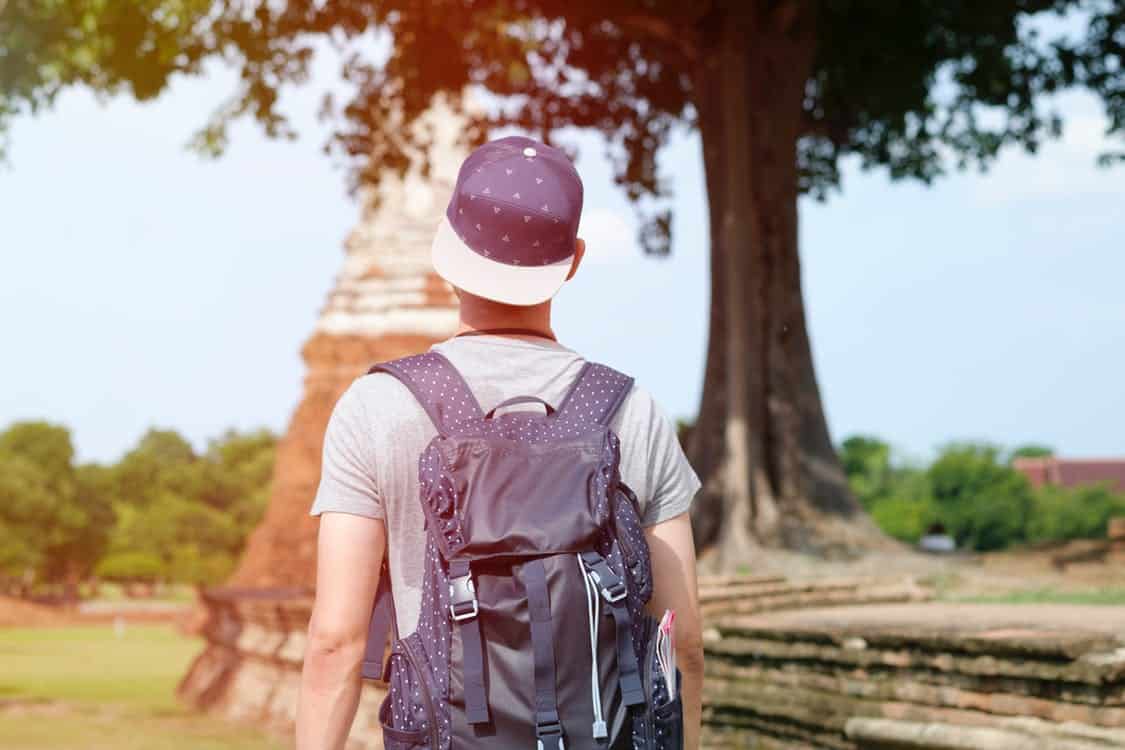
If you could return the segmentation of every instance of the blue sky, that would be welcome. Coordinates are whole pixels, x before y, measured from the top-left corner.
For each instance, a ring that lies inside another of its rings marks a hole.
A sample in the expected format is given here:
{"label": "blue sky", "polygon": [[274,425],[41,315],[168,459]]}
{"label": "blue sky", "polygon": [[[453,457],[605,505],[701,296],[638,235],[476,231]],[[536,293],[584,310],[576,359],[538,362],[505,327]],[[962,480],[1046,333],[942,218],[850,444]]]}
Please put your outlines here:
{"label": "blue sky", "polygon": [[[342,259],[341,242],[357,218],[357,206],[345,193],[343,171],[319,151],[326,132],[316,121],[312,91],[297,92],[285,101],[304,137],[294,143],[268,142],[250,125],[236,127],[230,151],[221,161],[202,161],[183,146],[230,87],[221,73],[206,80],[180,80],[161,100],[144,105],[69,91],[52,113],[17,120],[11,132],[11,162],[0,171],[0,314],[4,363],[0,392],[0,426],[17,419],[43,418],[69,425],[82,460],[114,460],[152,426],[177,428],[200,446],[229,427],[283,429],[299,397],[304,370],[299,353]],[[926,458],[936,446],[953,439],[1048,443],[1066,455],[1125,455],[1125,285],[1125,172],[1096,169],[1105,122],[1096,100],[1069,94],[1056,102],[1068,119],[1064,138],[1033,157],[1011,151],[987,174],[961,173],[927,188],[845,166],[844,191],[823,204],[803,199],[800,225],[805,293],[818,376],[835,439],[862,431],[889,439],[905,456]],[[556,328],[564,343],[635,374],[675,416],[692,416],[698,403],[706,332],[706,217],[698,140],[682,133],[663,155],[662,168],[675,179],[675,252],[666,260],[643,258],[635,245],[632,209],[615,189],[597,139],[580,138],[590,260],[557,301]]]}

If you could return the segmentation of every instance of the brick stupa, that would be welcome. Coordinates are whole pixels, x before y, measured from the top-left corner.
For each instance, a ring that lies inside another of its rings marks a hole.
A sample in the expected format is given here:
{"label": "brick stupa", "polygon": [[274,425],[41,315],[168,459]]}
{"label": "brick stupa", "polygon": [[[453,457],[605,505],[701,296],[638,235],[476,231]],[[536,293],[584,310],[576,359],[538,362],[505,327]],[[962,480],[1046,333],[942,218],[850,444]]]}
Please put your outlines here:
{"label": "brick stupa", "polygon": [[[319,477],[323,435],[333,406],[345,388],[374,362],[423,351],[434,341],[451,336],[456,326],[456,300],[448,284],[432,271],[428,247],[452,188],[462,156],[452,142],[456,132],[446,132],[431,152],[432,177],[424,180],[415,169],[403,179],[388,179],[380,189],[378,201],[372,195],[366,200],[361,220],[345,242],[346,260],[312,334],[301,351],[308,368],[302,398],[279,445],[270,503],[264,521],[249,538],[247,550],[229,584],[239,586],[266,587],[314,585],[316,520],[308,515]],[[457,122],[451,118],[433,118],[437,127]]]}
{"label": "brick stupa", "polygon": [[[270,500],[264,519],[252,534],[235,574],[223,585],[202,592],[200,629],[208,644],[183,677],[177,691],[182,700],[205,711],[291,733],[295,717],[297,690],[315,578],[317,520],[308,514],[319,480],[323,435],[335,402],[352,381],[375,362],[422,351],[433,342],[450,336],[457,326],[456,299],[450,287],[431,270],[429,244],[450,195],[465,150],[457,143],[462,121],[440,105],[431,112],[424,125],[433,134],[428,177],[417,167],[401,178],[390,176],[364,197],[361,220],[345,242],[345,263],[302,353],[307,369],[303,395],[278,446]],[[382,748],[375,710],[385,691],[379,683],[366,683],[348,749]]]}

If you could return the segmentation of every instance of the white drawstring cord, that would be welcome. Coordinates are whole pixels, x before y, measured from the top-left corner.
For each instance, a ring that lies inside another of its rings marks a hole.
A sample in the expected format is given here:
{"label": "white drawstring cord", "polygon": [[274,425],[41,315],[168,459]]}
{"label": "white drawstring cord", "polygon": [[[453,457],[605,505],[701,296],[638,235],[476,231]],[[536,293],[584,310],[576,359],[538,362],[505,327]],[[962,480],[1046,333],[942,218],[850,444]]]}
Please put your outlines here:
{"label": "white drawstring cord", "polygon": [[576,554],[585,585],[591,647],[591,688],[594,716],[592,727],[593,737],[597,739],[605,739],[608,735],[607,729],[602,710],[600,688],[600,677],[597,658],[599,622],[600,618],[600,597],[596,586],[591,579],[580,554]]}

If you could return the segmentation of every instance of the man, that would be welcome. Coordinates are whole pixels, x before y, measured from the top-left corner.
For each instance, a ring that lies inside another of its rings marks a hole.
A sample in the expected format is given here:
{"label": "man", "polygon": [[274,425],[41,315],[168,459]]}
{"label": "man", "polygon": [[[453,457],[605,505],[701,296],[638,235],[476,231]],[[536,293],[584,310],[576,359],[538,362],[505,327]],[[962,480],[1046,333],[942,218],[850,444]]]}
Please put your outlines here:
{"label": "man", "polygon": [[[551,299],[578,270],[586,245],[576,234],[582,203],[582,183],[564,153],[531,139],[511,136],[484,144],[470,155],[461,169],[453,197],[431,247],[435,270],[455,288],[461,307],[458,335],[433,346],[458,369],[485,410],[515,396],[532,394],[556,405],[581,370],[583,357],[557,341],[551,327]],[[425,412],[399,379],[376,372],[354,380],[335,406],[325,437],[321,481],[310,515],[320,516],[316,597],[308,632],[297,719],[297,750],[342,750],[353,721],[361,687],[360,667],[383,554],[387,552],[399,630],[404,636],[414,630],[420,606],[425,544],[424,517],[419,503],[418,458],[436,432]],[[609,425],[621,439],[621,478],[637,493],[650,551],[655,589],[648,609],[657,617],[672,608],[684,711],[686,749],[698,748],[703,659],[693,540],[687,512],[700,483],[679,447],[674,426],[646,391],[634,385]]]}

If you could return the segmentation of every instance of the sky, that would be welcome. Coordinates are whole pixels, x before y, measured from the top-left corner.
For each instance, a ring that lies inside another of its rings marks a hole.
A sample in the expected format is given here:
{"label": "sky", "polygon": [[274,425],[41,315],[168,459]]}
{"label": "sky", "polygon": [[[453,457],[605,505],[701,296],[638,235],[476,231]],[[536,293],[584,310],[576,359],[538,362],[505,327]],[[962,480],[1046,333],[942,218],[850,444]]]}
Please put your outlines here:
{"label": "sky", "polygon": [[[300,397],[304,367],[299,354],[343,260],[342,241],[358,217],[358,204],[346,194],[344,170],[319,150],[328,132],[316,120],[313,88],[287,95],[285,106],[303,136],[295,142],[268,141],[249,123],[235,127],[229,152],[217,162],[198,158],[184,144],[231,87],[228,75],[214,70],[206,79],[179,80],[156,102],[141,105],[123,97],[100,101],[84,91],[65,92],[50,113],[20,118],[10,131],[10,163],[0,168],[0,427],[16,420],[44,419],[70,427],[80,461],[114,461],[151,427],[176,428],[201,448],[228,428],[283,430]],[[949,440],[983,440],[1006,446],[1040,442],[1069,457],[1125,455],[1125,205],[1125,169],[1099,170],[1093,160],[1106,144],[1101,106],[1088,95],[1066,94],[1055,102],[1066,118],[1064,137],[1034,156],[1008,151],[988,173],[955,174],[928,188],[844,164],[844,189],[824,203],[801,199],[800,232],[803,283],[818,379],[834,440],[861,433],[882,437],[904,458],[924,460]],[[661,156],[661,168],[675,185],[673,253],[667,260],[643,257],[635,241],[636,222],[595,137],[580,137],[578,168],[587,189],[582,231],[589,247],[584,267],[556,301],[555,329],[563,343],[636,376],[673,417],[690,418],[697,410],[706,342],[707,256],[706,198],[697,136],[680,132]]]}

